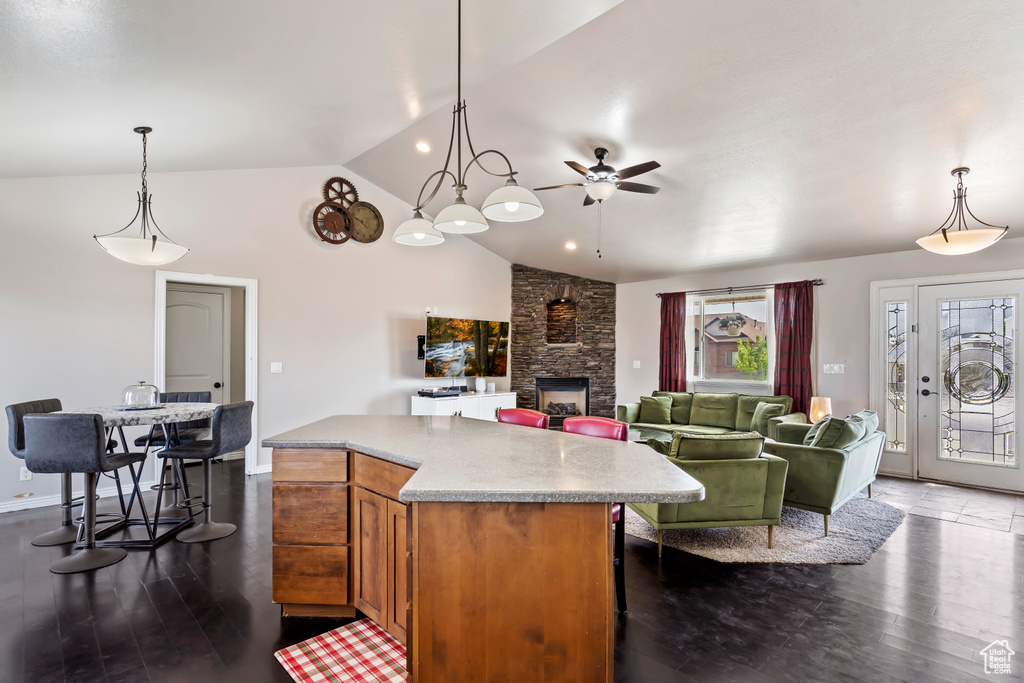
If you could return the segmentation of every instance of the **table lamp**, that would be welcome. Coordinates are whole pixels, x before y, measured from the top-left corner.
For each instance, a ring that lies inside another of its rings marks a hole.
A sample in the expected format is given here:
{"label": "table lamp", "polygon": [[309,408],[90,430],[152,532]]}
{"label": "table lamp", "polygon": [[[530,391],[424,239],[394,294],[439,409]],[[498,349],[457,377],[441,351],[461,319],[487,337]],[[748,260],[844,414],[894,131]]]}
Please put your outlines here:
{"label": "table lamp", "polygon": [[813,424],[826,415],[831,414],[831,402],[829,397],[812,397],[809,412],[809,420]]}

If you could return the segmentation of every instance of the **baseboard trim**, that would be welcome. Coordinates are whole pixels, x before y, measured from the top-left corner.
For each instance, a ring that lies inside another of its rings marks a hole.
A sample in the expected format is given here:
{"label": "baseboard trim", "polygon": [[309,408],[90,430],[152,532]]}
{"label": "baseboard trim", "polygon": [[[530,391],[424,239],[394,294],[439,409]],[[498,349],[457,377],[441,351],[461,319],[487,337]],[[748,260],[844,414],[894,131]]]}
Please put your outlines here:
{"label": "baseboard trim", "polygon": [[[0,503],[0,514],[24,510],[60,505],[61,501],[60,494],[56,494],[47,496],[33,497]],[[115,485],[96,489],[100,498],[112,497],[117,495],[117,489]],[[158,481],[152,480],[141,484],[143,491],[148,490],[150,486],[155,485]],[[122,486],[126,492],[130,491],[130,485],[122,480]],[[72,491],[75,497],[83,496],[83,491]]]}
{"label": "baseboard trim", "polygon": [[252,474],[256,475],[270,473],[272,472],[272,464],[266,464],[262,465],[258,465],[255,470]]}
{"label": "baseboard trim", "polygon": [[915,480],[914,476],[906,472],[893,470],[885,470],[879,469],[878,472],[879,475],[910,480]]}

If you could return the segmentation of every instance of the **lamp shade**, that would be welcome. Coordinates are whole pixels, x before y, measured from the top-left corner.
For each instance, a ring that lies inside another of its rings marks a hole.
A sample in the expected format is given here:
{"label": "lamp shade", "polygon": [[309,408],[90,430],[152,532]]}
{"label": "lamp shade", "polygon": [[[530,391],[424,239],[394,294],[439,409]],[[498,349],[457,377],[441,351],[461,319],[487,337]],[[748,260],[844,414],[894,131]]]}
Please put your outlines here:
{"label": "lamp shade", "polygon": [[434,220],[433,227],[440,232],[458,234],[468,234],[486,231],[489,227],[486,219],[480,211],[466,203],[463,197],[458,196],[453,204],[442,210]]}
{"label": "lamp shade", "polygon": [[188,253],[189,249],[183,246],[167,241],[158,241],[155,236],[147,238],[103,236],[93,236],[104,250],[120,260],[137,265],[152,266],[163,265],[178,260]]}
{"label": "lamp shade", "polygon": [[392,239],[397,243],[410,246],[434,246],[443,243],[445,239],[443,234],[434,229],[433,224],[422,216],[418,210],[412,218],[404,222],[396,229]]}
{"label": "lamp shade", "polygon": [[518,186],[514,179],[510,178],[503,187],[498,188],[489,195],[483,205],[481,212],[486,218],[501,222],[520,222],[534,219],[542,215],[544,211],[539,199],[528,189]]}
{"label": "lamp shade", "polygon": [[585,190],[590,197],[597,201],[602,201],[607,199],[613,195],[617,188],[615,184],[607,180],[599,180],[585,186]]}
{"label": "lamp shade", "polygon": [[809,419],[812,423],[816,422],[826,415],[831,414],[831,402],[829,397],[812,397],[809,410]]}
{"label": "lamp shade", "polygon": [[916,240],[918,245],[931,252],[943,255],[960,255],[976,252],[991,246],[1006,234],[1008,228],[972,228],[974,229],[947,230],[945,235],[940,231]]}

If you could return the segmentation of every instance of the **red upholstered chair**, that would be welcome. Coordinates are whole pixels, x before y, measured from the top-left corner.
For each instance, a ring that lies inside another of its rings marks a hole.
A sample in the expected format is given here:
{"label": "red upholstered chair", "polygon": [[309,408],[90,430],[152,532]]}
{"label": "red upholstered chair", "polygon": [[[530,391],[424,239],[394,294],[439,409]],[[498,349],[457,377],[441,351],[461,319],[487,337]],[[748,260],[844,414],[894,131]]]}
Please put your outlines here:
{"label": "red upholstered chair", "polygon": [[[567,417],[563,423],[563,432],[623,441],[627,440],[628,424],[607,417]],[[626,603],[624,581],[624,525],[623,504],[615,502],[612,506],[612,520],[614,527],[614,545],[613,560],[615,575],[616,601],[620,612],[626,612]]]}
{"label": "red upholstered chair", "polygon": [[501,409],[498,413],[498,422],[525,426],[543,429],[548,429],[550,420],[550,416],[544,413],[535,410],[512,408],[510,409]]}

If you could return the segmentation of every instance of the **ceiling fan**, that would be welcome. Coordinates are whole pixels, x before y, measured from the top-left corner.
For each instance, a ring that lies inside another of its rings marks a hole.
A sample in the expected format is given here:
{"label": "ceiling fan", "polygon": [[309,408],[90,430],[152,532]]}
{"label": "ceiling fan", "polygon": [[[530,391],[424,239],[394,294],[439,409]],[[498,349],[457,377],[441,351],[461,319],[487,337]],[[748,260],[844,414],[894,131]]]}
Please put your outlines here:
{"label": "ceiling fan", "polygon": [[584,187],[587,195],[584,201],[584,206],[603,201],[611,196],[618,189],[626,191],[653,194],[657,193],[661,188],[650,185],[632,182],[623,182],[624,180],[661,167],[657,161],[651,161],[617,170],[603,162],[609,151],[602,147],[594,149],[598,162],[595,166],[588,168],[577,162],[565,161],[564,163],[577,172],[586,177],[587,182],[575,183],[536,188],[537,191],[570,187]]}

